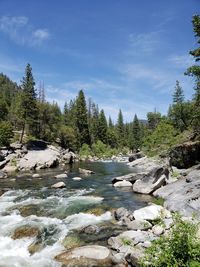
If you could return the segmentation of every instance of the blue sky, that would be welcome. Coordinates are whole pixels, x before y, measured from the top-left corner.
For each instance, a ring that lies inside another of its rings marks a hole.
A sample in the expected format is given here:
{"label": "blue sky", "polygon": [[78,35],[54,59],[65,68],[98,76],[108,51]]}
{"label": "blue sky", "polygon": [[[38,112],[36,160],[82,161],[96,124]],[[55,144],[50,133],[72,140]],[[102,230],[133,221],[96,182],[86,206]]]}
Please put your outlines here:
{"label": "blue sky", "polygon": [[24,69],[27,63],[31,64],[37,85],[44,80],[47,101],[57,101],[61,108],[65,102],[75,97],[80,89],[84,89],[87,98],[90,97],[115,120],[120,107],[123,112],[125,121],[131,121],[136,112],[139,118],[145,118],[146,113],[155,109],[163,114],[167,112],[168,106],[171,101],[176,79],[179,80],[185,92],[186,98],[191,98],[193,91],[193,84],[190,78],[184,76],[185,69],[193,63],[193,59],[188,55],[188,51],[196,46],[191,21],[192,15],[200,13],[200,0],[87,0],[36,0],[32,1],[18,0],[0,0],[0,71],[19,83],[24,73]]}

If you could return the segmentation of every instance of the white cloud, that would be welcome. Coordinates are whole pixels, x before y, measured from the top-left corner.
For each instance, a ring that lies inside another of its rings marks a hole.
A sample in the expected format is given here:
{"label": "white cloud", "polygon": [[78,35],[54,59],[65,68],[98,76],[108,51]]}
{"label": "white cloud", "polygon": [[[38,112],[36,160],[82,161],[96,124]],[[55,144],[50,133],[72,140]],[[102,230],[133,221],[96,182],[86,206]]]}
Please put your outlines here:
{"label": "white cloud", "polygon": [[46,40],[49,39],[50,35],[49,31],[46,29],[34,29],[34,28],[29,22],[29,21],[28,17],[24,16],[17,16],[19,17],[13,16],[4,16],[0,17],[0,31],[9,36],[10,39],[16,43],[20,45],[28,45],[30,46],[39,45]]}
{"label": "white cloud", "polygon": [[46,29],[38,29],[33,32],[33,36],[36,40],[41,41],[46,40],[50,38],[50,34],[48,30]]}

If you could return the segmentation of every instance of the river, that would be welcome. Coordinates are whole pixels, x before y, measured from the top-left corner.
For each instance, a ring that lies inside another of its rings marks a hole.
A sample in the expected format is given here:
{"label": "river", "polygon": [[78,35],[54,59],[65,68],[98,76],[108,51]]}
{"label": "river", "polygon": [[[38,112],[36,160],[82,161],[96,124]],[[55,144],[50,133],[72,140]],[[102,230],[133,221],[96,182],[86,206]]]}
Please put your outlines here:
{"label": "river", "polygon": [[[41,179],[32,178],[32,173],[18,175],[9,179],[1,180],[1,188],[9,188],[9,190],[0,197],[0,267],[56,267],[61,265],[53,259],[58,254],[64,249],[63,243],[63,239],[80,228],[89,225],[107,225],[107,237],[105,234],[97,236],[96,239],[84,240],[91,243],[100,244],[106,241],[109,236],[116,230],[113,226],[113,220],[111,214],[112,210],[116,208],[123,207],[133,211],[146,205],[151,199],[149,196],[145,196],[133,193],[131,189],[117,189],[113,187],[111,182],[113,177],[127,174],[134,171],[134,170],[123,163],[109,162],[97,162],[93,163],[85,163],[75,164],[71,167],[63,167],[63,169],[58,169],[44,170],[40,172]],[[29,237],[18,239],[13,239],[12,237],[16,229],[23,226],[34,227],[39,229],[40,232],[39,241],[42,245],[38,251],[31,255],[29,252],[28,247],[36,241],[36,237]],[[78,167],[94,170],[95,174],[85,177],[79,181],[75,181],[71,178],[79,176]],[[67,187],[63,189],[51,189],[51,185],[59,181],[64,181]],[[68,178],[59,180],[54,178],[56,174],[63,173],[66,169],[68,172]]]}

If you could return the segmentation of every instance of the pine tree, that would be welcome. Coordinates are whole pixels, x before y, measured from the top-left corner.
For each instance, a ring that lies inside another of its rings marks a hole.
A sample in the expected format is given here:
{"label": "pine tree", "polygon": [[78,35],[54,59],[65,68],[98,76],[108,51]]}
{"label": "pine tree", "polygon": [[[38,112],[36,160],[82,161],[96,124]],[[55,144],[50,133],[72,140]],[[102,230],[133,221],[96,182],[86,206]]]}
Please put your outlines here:
{"label": "pine tree", "polygon": [[91,112],[92,112],[91,125],[91,139],[92,143],[96,143],[99,137],[99,128],[98,130],[99,124],[99,110],[98,105],[97,105],[94,103],[92,103]]}
{"label": "pine tree", "polygon": [[104,143],[105,145],[107,142],[107,131],[108,129],[107,122],[103,108],[100,112],[99,116],[98,131],[98,139]]}
{"label": "pine tree", "polygon": [[88,121],[88,117],[86,103],[84,94],[82,90],[80,90],[76,101],[76,123],[80,145],[81,147],[83,144],[87,144],[90,145],[91,143],[89,132]]}
{"label": "pine tree", "polygon": [[121,109],[119,111],[117,123],[117,130],[116,128],[117,132],[118,140],[118,144],[121,148],[124,144],[124,128],[123,115]]}
{"label": "pine tree", "polygon": [[108,126],[108,127],[112,129],[114,127],[111,117],[109,115]]}
{"label": "pine tree", "polygon": [[141,138],[141,134],[140,123],[136,114],[135,114],[133,122],[132,131],[133,138],[132,149],[137,151],[141,146],[142,142]]}
{"label": "pine tree", "polygon": [[37,130],[37,120],[38,116],[37,101],[37,95],[34,87],[35,85],[34,79],[32,73],[32,69],[30,65],[31,64],[27,64],[25,71],[25,75],[23,78],[21,88],[22,86],[22,90],[21,109],[20,114],[22,115],[23,121],[22,131],[21,135],[20,142],[22,142],[25,129],[26,125],[27,125],[29,129],[28,129],[31,134],[36,134]]}
{"label": "pine tree", "polygon": [[176,104],[182,104],[184,101],[184,94],[182,89],[178,80],[176,82],[175,90],[173,96],[173,103]]}

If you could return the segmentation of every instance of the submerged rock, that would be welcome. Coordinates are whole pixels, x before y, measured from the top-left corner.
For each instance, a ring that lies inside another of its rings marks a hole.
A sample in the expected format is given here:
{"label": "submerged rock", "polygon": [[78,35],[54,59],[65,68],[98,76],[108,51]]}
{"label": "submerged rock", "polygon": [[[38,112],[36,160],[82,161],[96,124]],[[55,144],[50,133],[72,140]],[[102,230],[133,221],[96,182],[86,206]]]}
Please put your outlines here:
{"label": "submerged rock", "polygon": [[71,249],[84,245],[84,242],[79,238],[78,234],[74,233],[67,235],[62,242],[63,246],[67,249]]}
{"label": "submerged rock", "polygon": [[59,261],[63,266],[78,267],[109,267],[113,266],[111,259],[111,254],[109,249],[105,247],[96,245],[92,245],[88,246],[85,246],[76,248],[69,251],[64,252],[60,254],[55,257],[55,260]]}
{"label": "submerged rock", "polygon": [[38,228],[30,226],[22,226],[16,229],[15,230],[13,235],[12,236],[13,239],[19,239],[29,237],[34,237],[39,235],[40,234],[40,230]]}
{"label": "submerged rock", "polygon": [[40,175],[36,173],[32,175],[32,178],[39,178],[40,176]]}
{"label": "submerged rock", "polygon": [[86,169],[79,168],[79,173],[86,175],[94,174],[94,172],[90,170]]}

